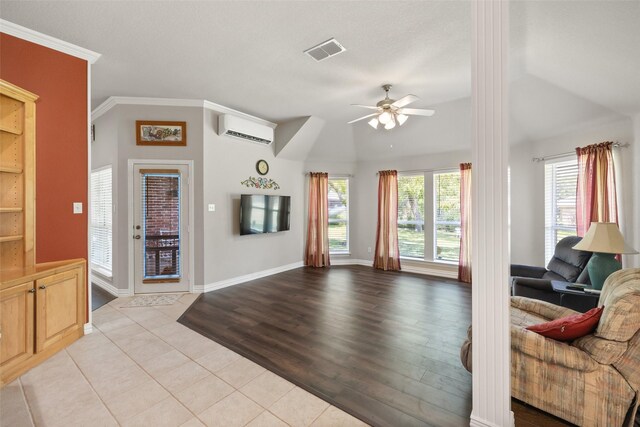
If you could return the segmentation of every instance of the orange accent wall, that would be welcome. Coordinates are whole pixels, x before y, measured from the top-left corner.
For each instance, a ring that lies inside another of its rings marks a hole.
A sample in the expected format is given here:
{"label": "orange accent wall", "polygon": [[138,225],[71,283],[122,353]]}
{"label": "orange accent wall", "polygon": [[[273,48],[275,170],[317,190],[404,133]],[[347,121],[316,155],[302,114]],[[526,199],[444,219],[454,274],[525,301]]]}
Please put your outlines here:
{"label": "orange accent wall", "polygon": [[[87,61],[2,33],[0,37],[0,78],[36,94],[39,98],[36,103],[36,262],[40,263],[75,258],[87,258],[87,235],[88,217],[87,194],[88,190],[87,103]],[[83,202],[83,213],[73,215],[72,202]]]}

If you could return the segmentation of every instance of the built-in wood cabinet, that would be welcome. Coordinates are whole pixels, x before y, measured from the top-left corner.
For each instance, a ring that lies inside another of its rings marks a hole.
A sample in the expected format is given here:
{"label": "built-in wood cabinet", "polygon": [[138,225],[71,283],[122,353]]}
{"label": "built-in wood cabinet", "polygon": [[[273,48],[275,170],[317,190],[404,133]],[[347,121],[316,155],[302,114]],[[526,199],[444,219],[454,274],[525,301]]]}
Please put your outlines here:
{"label": "built-in wood cabinet", "polygon": [[35,264],[35,107],[36,95],[0,79],[0,385],[6,384],[83,335],[86,318],[86,261],[81,259]]}
{"label": "built-in wood cabinet", "polygon": [[33,266],[35,259],[35,244],[34,240],[35,220],[35,102],[38,96],[0,79],[0,269],[13,269]]}
{"label": "built-in wood cabinet", "polygon": [[2,385],[6,384],[83,335],[86,312],[86,264],[83,259],[42,264],[2,275],[0,285],[0,380]]}

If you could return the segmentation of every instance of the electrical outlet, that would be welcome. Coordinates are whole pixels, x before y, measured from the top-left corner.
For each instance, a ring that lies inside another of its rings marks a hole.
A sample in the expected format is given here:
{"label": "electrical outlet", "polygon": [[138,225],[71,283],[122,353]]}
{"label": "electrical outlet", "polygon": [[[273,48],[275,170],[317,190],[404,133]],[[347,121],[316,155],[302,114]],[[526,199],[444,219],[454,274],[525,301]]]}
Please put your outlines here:
{"label": "electrical outlet", "polygon": [[208,204],[208,211],[210,212],[214,212],[215,210],[215,204]]}
{"label": "electrical outlet", "polygon": [[74,202],[73,205],[73,214],[82,214],[83,212],[83,206],[82,202]]}

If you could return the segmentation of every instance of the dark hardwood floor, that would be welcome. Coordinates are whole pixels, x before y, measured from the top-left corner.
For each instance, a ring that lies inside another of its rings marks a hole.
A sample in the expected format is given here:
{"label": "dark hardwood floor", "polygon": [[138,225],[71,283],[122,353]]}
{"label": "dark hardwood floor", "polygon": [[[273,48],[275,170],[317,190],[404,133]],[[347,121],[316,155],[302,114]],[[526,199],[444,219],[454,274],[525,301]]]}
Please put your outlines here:
{"label": "dark hardwood floor", "polygon": [[115,299],[116,297],[112,295],[108,292],[93,283],[91,287],[92,305],[91,310],[94,311],[106,304]]}
{"label": "dark hardwood floor", "polygon": [[[327,269],[301,268],[201,295],[179,320],[179,322],[235,351],[364,421],[374,426],[468,426],[471,409],[471,376],[459,362],[459,351],[471,319],[471,288],[458,282],[407,273],[387,272],[359,266],[333,267]],[[565,424],[532,408],[514,403],[518,425],[556,426]]]}

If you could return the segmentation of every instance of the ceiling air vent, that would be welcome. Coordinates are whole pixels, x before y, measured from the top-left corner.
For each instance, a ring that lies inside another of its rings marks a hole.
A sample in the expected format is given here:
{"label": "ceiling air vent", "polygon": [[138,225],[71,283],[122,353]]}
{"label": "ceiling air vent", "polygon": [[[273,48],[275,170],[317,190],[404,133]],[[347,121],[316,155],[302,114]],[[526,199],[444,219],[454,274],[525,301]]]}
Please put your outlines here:
{"label": "ceiling air vent", "polygon": [[317,61],[320,61],[343,52],[346,50],[339,42],[333,38],[326,41],[304,51],[308,55]]}

